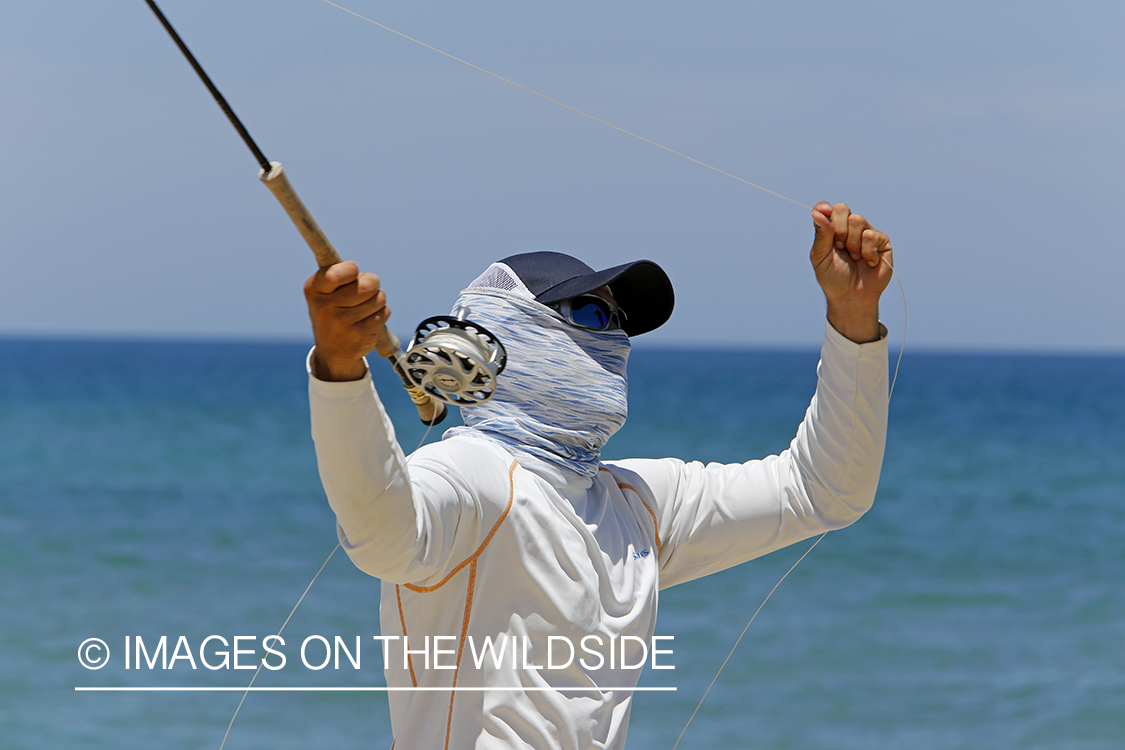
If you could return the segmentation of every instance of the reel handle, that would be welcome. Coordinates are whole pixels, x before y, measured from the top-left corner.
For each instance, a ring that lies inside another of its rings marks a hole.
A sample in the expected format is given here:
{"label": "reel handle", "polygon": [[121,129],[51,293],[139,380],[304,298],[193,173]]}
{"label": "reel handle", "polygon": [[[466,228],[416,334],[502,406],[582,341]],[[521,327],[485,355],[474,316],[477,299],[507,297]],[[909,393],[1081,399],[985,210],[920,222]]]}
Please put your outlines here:
{"label": "reel handle", "polygon": [[[299,197],[284,172],[280,162],[270,162],[271,168],[268,172],[264,169],[259,170],[259,178],[278,200],[313,252],[320,267],[325,267],[341,262],[341,258]],[[445,404],[433,398],[413,384],[406,372],[400,341],[388,327],[384,326],[376,342],[376,354],[387,359],[398,374],[416,407],[421,421],[430,427],[443,421],[447,411]]]}

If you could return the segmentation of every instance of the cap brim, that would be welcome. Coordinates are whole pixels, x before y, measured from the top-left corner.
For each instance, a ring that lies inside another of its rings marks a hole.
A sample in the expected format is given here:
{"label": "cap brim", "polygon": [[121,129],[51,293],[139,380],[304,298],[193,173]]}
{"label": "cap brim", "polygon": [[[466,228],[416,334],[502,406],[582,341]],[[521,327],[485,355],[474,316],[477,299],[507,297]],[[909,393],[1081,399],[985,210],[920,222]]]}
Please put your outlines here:
{"label": "cap brim", "polygon": [[631,337],[652,331],[664,324],[671,316],[674,306],[674,291],[669,278],[660,266],[649,260],[640,260],[570,279],[547,290],[536,297],[540,303],[548,305],[583,294],[591,292],[603,286],[609,286],[618,305],[626,313],[626,320],[622,328]]}

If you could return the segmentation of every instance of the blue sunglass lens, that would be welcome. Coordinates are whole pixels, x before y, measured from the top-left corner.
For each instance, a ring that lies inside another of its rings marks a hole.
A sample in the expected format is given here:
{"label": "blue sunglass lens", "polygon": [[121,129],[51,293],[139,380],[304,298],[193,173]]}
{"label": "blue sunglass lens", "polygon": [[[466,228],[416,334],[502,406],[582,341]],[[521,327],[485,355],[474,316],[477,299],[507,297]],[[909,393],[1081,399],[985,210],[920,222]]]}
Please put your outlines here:
{"label": "blue sunglass lens", "polygon": [[598,330],[606,330],[610,327],[612,319],[612,313],[607,302],[597,297],[580,297],[571,301],[571,316],[575,324]]}

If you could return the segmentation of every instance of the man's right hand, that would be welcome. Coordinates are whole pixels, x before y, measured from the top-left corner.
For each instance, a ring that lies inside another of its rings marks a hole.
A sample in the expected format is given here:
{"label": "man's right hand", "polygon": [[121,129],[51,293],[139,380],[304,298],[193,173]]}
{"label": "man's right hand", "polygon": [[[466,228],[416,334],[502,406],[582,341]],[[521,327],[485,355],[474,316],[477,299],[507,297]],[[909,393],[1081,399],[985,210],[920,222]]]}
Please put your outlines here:
{"label": "man's right hand", "polygon": [[376,348],[377,341],[384,330],[391,311],[387,306],[385,293],[380,289],[380,280],[374,273],[360,272],[355,261],[345,261],[321,269],[307,280],[304,290],[312,324],[315,346],[313,364],[315,377],[328,381],[347,381],[361,379],[367,371],[363,357]]}

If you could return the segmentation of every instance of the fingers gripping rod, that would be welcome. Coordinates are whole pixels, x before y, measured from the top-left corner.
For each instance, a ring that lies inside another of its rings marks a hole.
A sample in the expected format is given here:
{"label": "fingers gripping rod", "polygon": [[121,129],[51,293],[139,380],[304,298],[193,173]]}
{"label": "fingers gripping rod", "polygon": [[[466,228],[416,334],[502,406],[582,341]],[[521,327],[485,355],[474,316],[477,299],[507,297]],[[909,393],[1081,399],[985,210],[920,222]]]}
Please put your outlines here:
{"label": "fingers gripping rod", "polygon": [[[291,185],[280,163],[268,161],[238,118],[173,27],[153,0],[145,0],[149,6],[197,73],[261,165],[259,177],[276,197],[316,257],[318,263],[322,268],[337,263],[342,260]],[[438,424],[446,416],[446,405],[440,401],[432,398],[409,378],[400,341],[388,327],[384,326],[376,342],[376,353],[390,362],[416,406],[421,420],[428,425]]]}

